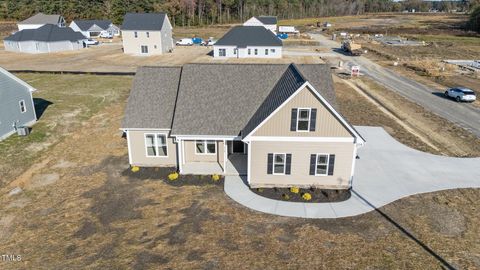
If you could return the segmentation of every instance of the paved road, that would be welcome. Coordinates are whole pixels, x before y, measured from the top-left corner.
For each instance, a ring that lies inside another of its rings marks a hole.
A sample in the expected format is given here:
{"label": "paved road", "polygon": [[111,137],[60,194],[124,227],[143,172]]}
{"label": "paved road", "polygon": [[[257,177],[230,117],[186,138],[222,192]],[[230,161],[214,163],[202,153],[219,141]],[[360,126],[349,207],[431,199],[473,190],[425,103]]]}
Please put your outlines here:
{"label": "paved road", "polygon": [[445,89],[433,89],[406,77],[400,75],[387,68],[383,67],[364,57],[353,57],[345,55],[339,51],[340,44],[320,34],[310,34],[312,38],[318,41],[321,45],[331,49],[333,52],[315,54],[324,57],[331,57],[331,53],[335,54],[336,57],[342,59],[348,66],[359,65],[362,73],[372,78],[378,83],[389,89],[394,91],[415,102],[430,111],[470,131],[478,137],[480,137],[480,107],[465,103],[457,103],[452,100],[444,98],[442,95]]}
{"label": "paved road", "polygon": [[366,213],[399,199],[416,194],[456,188],[480,188],[480,158],[457,158],[438,156],[414,150],[400,143],[390,136],[382,127],[356,127],[361,134],[366,138],[367,144],[359,150],[358,154],[360,158],[356,164],[352,196],[348,200],[336,203],[308,203],[277,201],[262,197],[252,192],[239,176],[227,176],[225,180],[225,191],[228,196],[239,203],[251,209],[267,213],[284,216],[308,218],[338,218],[358,215]]}

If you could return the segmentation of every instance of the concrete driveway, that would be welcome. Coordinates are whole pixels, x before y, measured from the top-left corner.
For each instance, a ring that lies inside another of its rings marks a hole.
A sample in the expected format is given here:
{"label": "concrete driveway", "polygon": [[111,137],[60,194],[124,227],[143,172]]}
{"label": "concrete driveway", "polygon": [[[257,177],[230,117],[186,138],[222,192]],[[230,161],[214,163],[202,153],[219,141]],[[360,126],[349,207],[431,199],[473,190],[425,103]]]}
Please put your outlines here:
{"label": "concrete driveway", "polygon": [[[361,66],[361,72],[375,80],[379,84],[402,95],[420,105],[430,111],[472,132],[478,137],[480,137],[480,107],[477,107],[472,104],[458,103],[452,100],[444,98],[442,94],[446,89],[434,89],[424,85],[414,80],[398,74],[391,70],[383,67],[362,56],[356,57],[348,56],[339,51],[340,43],[329,39],[321,34],[310,34],[313,39],[319,42],[321,46],[331,49],[329,54],[334,54],[336,58],[340,58],[350,67],[356,65]],[[328,58],[332,56],[323,53],[323,57]]]}
{"label": "concrete driveway", "polygon": [[352,216],[363,214],[397,200],[411,195],[448,189],[465,188],[480,188],[480,158],[457,158],[438,156],[414,150],[400,143],[391,137],[382,127],[356,127],[361,134],[366,138],[367,144],[358,151],[359,159],[356,164],[355,173],[351,198],[345,201],[336,203],[300,203],[271,200],[260,196],[252,192],[240,177],[226,177],[225,186],[225,192],[233,199],[243,205],[254,210],[277,215],[307,218],[336,218]]}

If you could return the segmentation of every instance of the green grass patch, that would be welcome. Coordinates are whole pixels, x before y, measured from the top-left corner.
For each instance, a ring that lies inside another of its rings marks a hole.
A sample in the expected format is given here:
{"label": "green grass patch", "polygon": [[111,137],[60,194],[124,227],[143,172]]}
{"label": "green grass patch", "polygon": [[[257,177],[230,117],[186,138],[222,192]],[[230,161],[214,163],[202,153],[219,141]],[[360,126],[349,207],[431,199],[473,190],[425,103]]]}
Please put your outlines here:
{"label": "green grass patch", "polygon": [[13,135],[0,143],[0,176],[0,187],[20,174],[27,168],[32,165],[35,160],[46,151],[59,142],[67,135],[73,133],[84,122],[106,107],[116,102],[124,102],[128,95],[132,80],[131,76],[68,75],[50,74],[14,74],[37,89],[33,95],[38,117],[38,121],[33,127],[31,134],[26,137]]}

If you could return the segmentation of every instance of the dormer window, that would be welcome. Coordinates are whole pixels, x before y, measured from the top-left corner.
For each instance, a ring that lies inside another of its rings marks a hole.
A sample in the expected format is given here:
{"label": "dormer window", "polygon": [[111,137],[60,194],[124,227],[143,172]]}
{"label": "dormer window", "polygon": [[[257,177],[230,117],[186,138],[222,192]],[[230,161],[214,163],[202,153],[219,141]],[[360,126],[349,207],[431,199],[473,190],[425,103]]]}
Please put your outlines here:
{"label": "dormer window", "polygon": [[316,121],[316,111],[318,111],[314,108],[294,108],[293,110],[292,108],[291,119],[291,126],[290,130],[292,131],[303,132],[315,131]]}

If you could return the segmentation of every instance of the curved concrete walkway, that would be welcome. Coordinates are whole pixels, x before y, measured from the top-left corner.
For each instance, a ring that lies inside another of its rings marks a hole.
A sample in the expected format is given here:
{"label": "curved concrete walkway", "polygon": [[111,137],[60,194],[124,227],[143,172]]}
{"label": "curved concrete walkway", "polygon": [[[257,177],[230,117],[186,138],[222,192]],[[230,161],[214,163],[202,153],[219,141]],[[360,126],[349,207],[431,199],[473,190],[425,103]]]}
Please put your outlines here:
{"label": "curved concrete walkway", "polygon": [[226,176],[225,181],[225,192],[229,197],[248,208],[266,213],[284,216],[308,218],[336,218],[354,216],[366,213],[399,199],[412,195],[448,189],[465,188],[480,188],[480,158],[457,158],[437,156],[412,149],[398,142],[380,127],[356,127],[359,132],[367,139],[367,144],[357,152],[361,159],[357,160],[351,198],[343,202],[331,203],[305,203],[278,201],[266,198],[253,193],[245,183],[245,179],[238,176]]}

